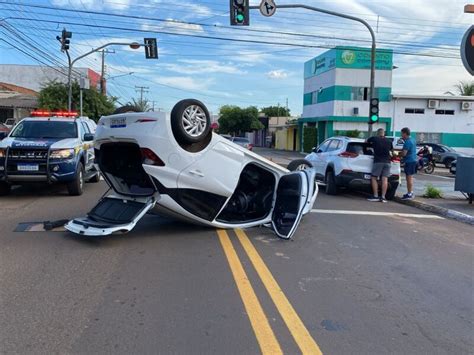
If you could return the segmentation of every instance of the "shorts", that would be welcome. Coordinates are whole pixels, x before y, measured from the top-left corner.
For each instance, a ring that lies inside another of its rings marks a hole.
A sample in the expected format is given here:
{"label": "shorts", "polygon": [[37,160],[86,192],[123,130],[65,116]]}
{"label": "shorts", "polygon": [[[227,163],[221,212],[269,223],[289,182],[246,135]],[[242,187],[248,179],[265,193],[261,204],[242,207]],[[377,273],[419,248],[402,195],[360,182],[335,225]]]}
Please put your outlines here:
{"label": "shorts", "polygon": [[406,162],[404,166],[404,171],[407,176],[415,175],[417,172],[417,162]]}
{"label": "shorts", "polygon": [[392,174],[390,174],[391,164],[389,163],[374,163],[373,166],[371,175],[374,177],[388,177]]}

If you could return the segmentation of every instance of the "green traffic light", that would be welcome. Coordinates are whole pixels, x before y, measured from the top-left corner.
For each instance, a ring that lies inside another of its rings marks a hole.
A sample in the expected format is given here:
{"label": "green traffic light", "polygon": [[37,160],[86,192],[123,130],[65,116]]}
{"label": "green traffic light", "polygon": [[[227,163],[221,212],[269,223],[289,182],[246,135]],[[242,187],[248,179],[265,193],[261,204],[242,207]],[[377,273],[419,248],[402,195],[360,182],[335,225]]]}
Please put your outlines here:
{"label": "green traffic light", "polygon": [[240,14],[237,14],[236,18],[238,22],[243,22],[244,20],[244,15],[239,13]]}
{"label": "green traffic light", "polygon": [[378,116],[376,115],[372,115],[370,118],[372,122],[377,122],[378,120]]}

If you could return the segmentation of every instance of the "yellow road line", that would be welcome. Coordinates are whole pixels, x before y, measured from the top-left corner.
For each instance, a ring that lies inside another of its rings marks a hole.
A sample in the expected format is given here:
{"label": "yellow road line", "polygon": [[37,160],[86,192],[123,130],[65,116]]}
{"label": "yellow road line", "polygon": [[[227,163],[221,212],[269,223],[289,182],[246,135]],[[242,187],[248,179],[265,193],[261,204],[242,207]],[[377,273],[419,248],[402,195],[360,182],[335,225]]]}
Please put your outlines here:
{"label": "yellow road line", "polygon": [[283,354],[280,346],[265,315],[260,303],[242,265],[236,252],[226,231],[222,230],[217,230],[218,236],[225,253],[235,281],[248,316],[261,350],[263,354]]}
{"label": "yellow road line", "polygon": [[284,294],[268,268],[265,264],[255,248],[243,230],[237,229],[235,231],[241,243],[274,303],[279,312],[293,337],[303,354],[322,354],[321,350],[313,338]]}

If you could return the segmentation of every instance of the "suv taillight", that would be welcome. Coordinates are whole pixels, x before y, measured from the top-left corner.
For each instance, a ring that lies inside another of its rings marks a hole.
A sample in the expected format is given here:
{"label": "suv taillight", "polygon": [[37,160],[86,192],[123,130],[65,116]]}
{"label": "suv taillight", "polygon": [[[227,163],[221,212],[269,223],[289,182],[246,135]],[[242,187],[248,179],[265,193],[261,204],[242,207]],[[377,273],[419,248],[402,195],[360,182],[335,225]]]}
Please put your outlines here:
{"label": "suv taillight", "polygon": [[341,153],[338,156],[346,158],[354,158],[358,157],[358,154],[356,153],[346,151]]}
{"label": "suv taillight", "polygon": [[142,159],[142,163],[147,165],[164,166],[166,165],[164,163],[151,149],[147,148],[141,148]]}

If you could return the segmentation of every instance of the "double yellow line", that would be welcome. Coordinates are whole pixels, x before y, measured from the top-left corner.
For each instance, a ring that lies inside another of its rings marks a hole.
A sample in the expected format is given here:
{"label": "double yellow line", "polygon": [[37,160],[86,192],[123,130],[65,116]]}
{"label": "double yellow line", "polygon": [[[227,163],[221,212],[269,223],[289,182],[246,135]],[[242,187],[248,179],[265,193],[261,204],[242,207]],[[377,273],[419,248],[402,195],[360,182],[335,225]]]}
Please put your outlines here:
{"label": "double yellow line", "polygon": [[[228,235],[225,230],[218,230],[217,233],[226,256],[232,273],[261,350],[263,354],[281,354],[283,353],[279,343],[271,327],[259,301]],[[321,350],[310,334],[281,289],[268,268],[243,230],[236,229],[235,233],[276,307],[294,339],[303,354],[322,354]]]}

